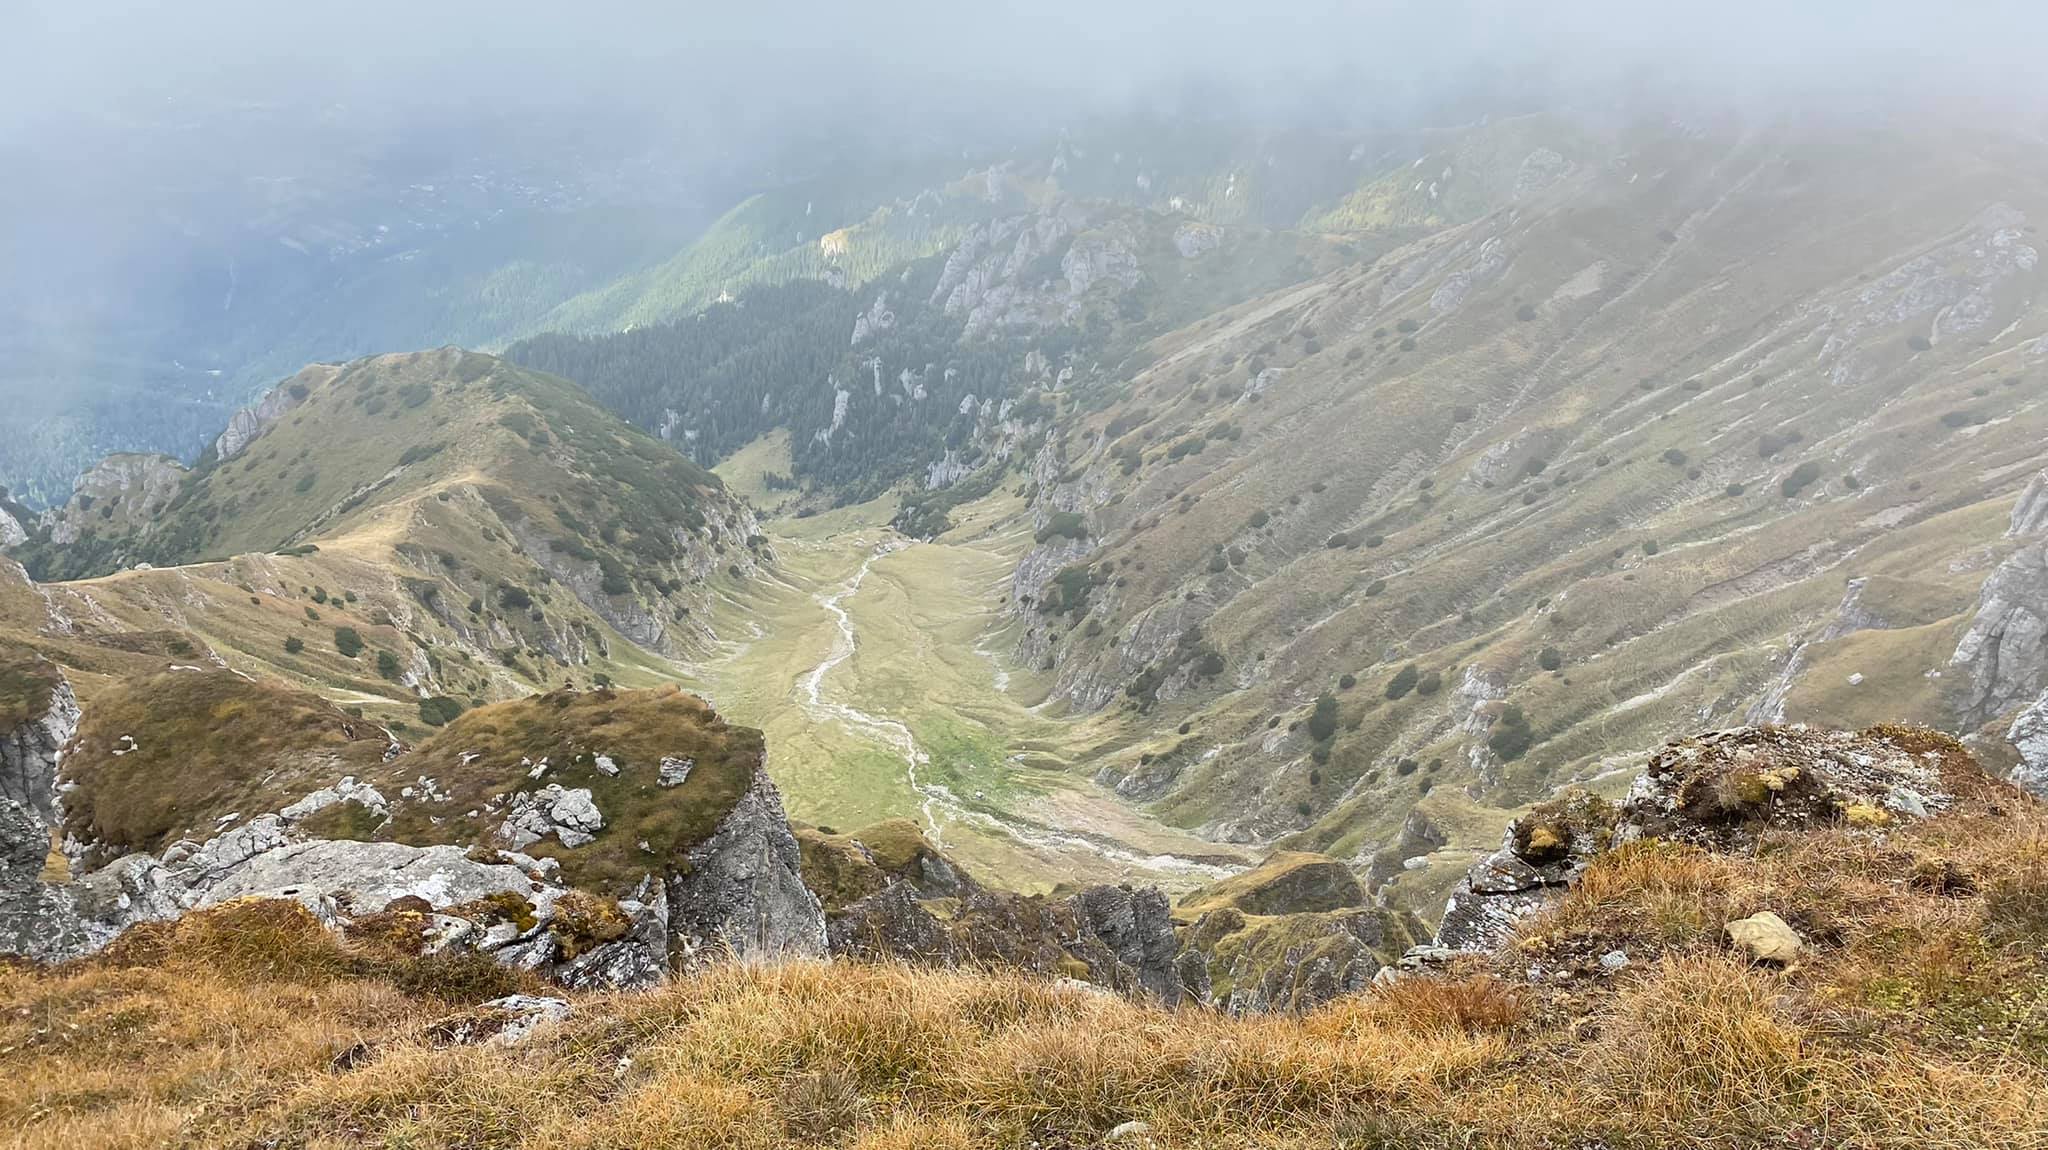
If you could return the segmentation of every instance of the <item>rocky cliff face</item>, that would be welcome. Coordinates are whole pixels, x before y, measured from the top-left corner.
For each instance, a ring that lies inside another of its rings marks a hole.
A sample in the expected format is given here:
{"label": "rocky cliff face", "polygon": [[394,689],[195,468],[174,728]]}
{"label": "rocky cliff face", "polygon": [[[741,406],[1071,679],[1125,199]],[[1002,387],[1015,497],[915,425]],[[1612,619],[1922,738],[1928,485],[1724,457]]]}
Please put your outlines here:
{"label": "rocky cliff face", "polygon": [[2010,776],[2012,782],[2038,794],[2048,794],[2048,689],[2048,580],[2048,472],[2040,472],[2022,490],[2011,511],[2006,537],[2021,543],[1985,580],[1980,590],[1977,608],[1950,661],[1968,675],[1965,718],[1982,723],[2020,707],[2004,733],[2020,760]]}
{"label": "rocky cliff face", "polygon": [[1145,277],[1138,254],[1139,234],[1127,220],[1096,218],[1100,214],[1070,201],[1048,212],[1002,218],[974,227],[949,256],[929,301],[949,315],[963,318],[967,335],[1036,330],[1078,321],[1091,294],[1113,298],[1137,286]]}
{"label": "rocky cliff face", "polygon": [[827,951],[825,922],[819,899],[803,884],[801,855],[774,785],[763,770],[707,841],[692,849],[681,867],[668,880],[669,927],[681,963],[688,965],[730,957],[748,962],[824,956]]}
{"label": "rocky cliff face", "polygon": [[88,534],[104,536],[146,532],[176,496],[188,472],[177,460],[165,455],[120,453],[110,455],[78,478],[71,498],[62,508],[54,508],[43,517],[52,543],[62,545],[74,543]]}
{"label": "rocky cliff face", "polygon": [[56,779],[63,746],[76,734],[80,712],[70,685],[54,667],[38,661],[13,675],[25,684],[23,699],[25,719],[10,729],[0,731],[0,797],[19,803],[50,826],[62,823],[56,797]]}
{"label": "rocky cliff face", "polygon": [[1949,661],[1968,675],[1969,685],[1964,714],[1978,723],[2030,701],[2048,681],[2048,478],[2037,474],[2014,505],[2007,536],[2022,542],[1982,583],[1974,616]]}
{"label": "rocky cliff face", "polygon": [[332,381],[344,369],[339,365],[313,364],[269,390],[255,405],[236,411],[214,443],[216,454],[222,462],[235,458],[251,443],[292,409],[307,399],[312,389]]}

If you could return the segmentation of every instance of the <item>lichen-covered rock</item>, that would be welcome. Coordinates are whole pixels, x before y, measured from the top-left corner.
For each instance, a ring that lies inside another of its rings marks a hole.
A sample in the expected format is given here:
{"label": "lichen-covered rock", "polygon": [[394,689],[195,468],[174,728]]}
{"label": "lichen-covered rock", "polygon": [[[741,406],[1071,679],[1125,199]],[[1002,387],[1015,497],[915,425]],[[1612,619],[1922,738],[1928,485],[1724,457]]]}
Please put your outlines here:
{"label": "lichen-covered rock", "polygon": [[1993,802],[2014,792],[1986,776],[1961,742],[1937,731],[1882,725],[1859,733],[1788,727],[1739,727],[1673,742],[1654,754],[1618,809],[1590,795],[1570,795],[1540,806],[1510,826],[1501,850],[1474,865],[1448,899],[1435,944],[1453,951],[1488,951],[1508,939],[1520,918],[1549,904],[1610,845],[1656,838],[1725,853],[1749,852],[1763,836],[1839,825],[1872,830],[1954,809],[1970,799]]}
{"label": "lichen-covered rock", "polygon": [[1615,837],[1621,841],[1651,837],[1684,842],[1718,851],[1748,850],[1766,830],[1797,830],[1846,821],[1858,825],[1877,825],[1949,809],[1960,793],[1981,789],[1989,780],[1959,742],[1936,732],[1904,727],[1878,727],[1861,733],[1780,727],[1743,727],[1710,733],[1671,744],[1654,754],[1623,803]]}
{"label": "lichen-covered rock", "polygon": [[549,973],[555,982],[574,989],[605,988],[632,988],[656,985],[668,976],[669,912],[665,882],[650,876],[631,897],[618,900],[617,909],[626,919],[625,931],[616,938],[601,941],[585,952],[567,956]]}
{"label": "lichen-covered rock", "polygon": [[1549,903],[1582,872],[1590,859],[1612,841],[1616,814],[1612,805],[1587,792],[1575,791],[1540,805],[1508,827],[1499,850],[1473,865],[1448,898],[1434,943],[1454,950],[1487,950],[1506,938],[1521,918]]}
{"label": "lichen-covered rock", "polygon": [[398,843],[314,840],[282,845],[247,858],[217,878],[203,881],[196,889],[191,904],[202,907],[248,896],[293,897],[327,916],[375,911],[400,898],[419,898],[436,909],[480,900],[504,892],[528,897],[542,894],[545,888],[516,865],[477,862],[460,848],[449,846],[416,847]]}
{"label": "lichen-covered rock", "polygon": [[705,841],[692,848],[668,881],[669,928],[678,959],[687,966],[728,956],[744,961],[772,961],[786,958],[821,957],[827,953],[825,922],[819,899],[802,883],[800,849],[789,827],[779,795],[765,771],[758,771],[753,783]]}

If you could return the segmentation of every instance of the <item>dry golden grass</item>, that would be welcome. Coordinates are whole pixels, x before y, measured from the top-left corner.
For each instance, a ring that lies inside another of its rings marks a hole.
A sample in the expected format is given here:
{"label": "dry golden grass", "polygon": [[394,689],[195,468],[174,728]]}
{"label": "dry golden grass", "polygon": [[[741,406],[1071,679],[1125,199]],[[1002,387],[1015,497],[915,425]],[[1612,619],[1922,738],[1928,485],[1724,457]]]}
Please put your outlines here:
{"label": "dry golden grass", "polygon": [[[728,967],[642,994],[580,996],[572,1018],[515,1047],[449,1046],[436,1024],[503,988],[328,934],[289,904],[241,903],[136,934],[99,960],[52,970],[0,970],[0,1144],[70,1150],[136,1146],[471,1147],[930,1150],[1093,1147],[1126,1121],[1148,1126],[1127,1144],[1159,1148],[1460,1147],[2048,1147],[2048,859],[2038,806],[1994,818],[1951,816],[1895,833],[1823,832],[1737,859],[1660,846],[1614,851],[1512,951],[1340,1000],[1306,1015],[1234,1019],[1201,1010],[1172,1011],[1027,977],[847,964]],[[1812,954],[1788,970],[1751,966],[1725,948],[1721,923],[1761,908],[1777,909],[1806,934]],[[1530,963],[1566,970],[1581,952],[1621,945],[1634,959],[1621,976],[1526,980]]]}

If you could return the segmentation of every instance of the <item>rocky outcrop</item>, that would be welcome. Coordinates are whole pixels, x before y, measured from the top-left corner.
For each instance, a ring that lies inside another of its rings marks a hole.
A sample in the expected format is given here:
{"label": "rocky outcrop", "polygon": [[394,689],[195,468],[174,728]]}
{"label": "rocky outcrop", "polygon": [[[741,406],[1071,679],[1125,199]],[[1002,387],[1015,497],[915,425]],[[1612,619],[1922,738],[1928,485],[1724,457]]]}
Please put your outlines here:
{"label": "rocky outcrop", "polygon": [[2008,776],[2009,781],[2037,795],[2048,797],[2048,692],[2044,692],[2018,714],[2007,731],[2007,739],[2019,756],[2019,762]]}
{"label": "rocky outcrop", "polygon": [[1544,906],[1579,875],[1593,856],[1612,841],[1615,813],[1611,805],[1593,795],[1577,791],[1542,805],[1509,826],[1499,850],[1473,865],[1448,898],[1436,937],[1437,945],[1457,950],[1488,950],[1510,935],[1518,919]]}
{"label": "rocky outcrop", "polygon": [[[683,589],[672,596],[638,579],[624,592],[605,574],[604,565],[588,552],[560,549],[558,536],[530,518],[516,518],[504,524],[525,555],[588,609],[634,643],[673,655],[687,655],[713,637],[703,619],[707,596],[706,581],[722,570],[742,579],[752,578],[772,555],[756,546],[762,538],[757,517],[745,502],[717,489],[698,493],[705,515],[700,529],[677,526],[670,533],[671,555],[656,570]],[[580,635],[568,630],[539,644],[567,662],[583,659]]]}
{"label": "rocky outcrop", "polygon": [[181,908],[169,892],[157,861],[141,855],[121,859],[75,882],[60,885],[44,881],[43,871],[53,852],[50,828],[28,805],[0,797],[0,955],[18,955],[42,961],[61,961],[96,952],[130,925],[174,916]]}
{"label": "rocky outcrop", "polygon": [[1310,852],[1277,851],[1253,869],[1187,895],[1180,901],[1183,913],[1199,913],[1228,907],[1249,915],[1268,916],[1309,912],[1322,912],[1365,905],[1368,901],[1363,886],[1345,863],[1328,856]]}
{"label": "rocky outcrop", "polygon": [[1749,850],[1765,832],[1804,830],[1846,821],[1853,825],[1878,826],[1951,809],[1961,791],[1979,788],[1989,781],[1961,745],[1945,735],[1911,728],[1876,728],[1861,733],[1782,727],[1744,727],[1709,733],[1666,746],[1653,755],[1621,806],[1615,830],[1616,842],[1653,837],[1723,851]]}
{"label": "rocky outcrop", "polygon": [[2034,541],[2012,554],[1982,583],[1977,611],[1951,658],[1951,665],[1965,670],[1970,678],[1965,713],[1980,722],[2026,701],[2041,689],[2044,672],[2048,672],[2048,542]]}
{"label": "rocky outcrop", "polygon": [[565,789],[558,784],[550,784],[535,792],[520,792],[513,797],[510,809],[495,835],[498,844],[509,849],[520,850],[553,835],[564,847],[572,849],[594,841],[596,833],[604,828],[605,821],[588,788]]}
{"label": "rocky outcrop", "polygon": [[1873,830],[1954,809],[1970,798],[2011,792],[1988,778],[1960,742],[1938,732],[1909,727],[1880,727],[1858,732],[1751,726],[1713,732],[1669,744],[1652,756],[1618,808],[1581,792],[1541,805],[1511,825],[1500,850],[1473,866],[1448,899],[1435,944],[1452,951],[1489,951],[1510,937],[1519,919],[1550,904],[1602,852],[1620,844],[1655,838],[1728,854],[1753,850],[1763,836],[1839,825]]}
{"label": "rocky outcrop", "polygon": [[787,821],[779,794],[764,770],[757,772],[754,782],[706,840],[692,849],[668,883],[669,929],[679,964],[687,966],[728,957],[750,962],[824,956],[828,950],[822,905],[803,881],[801,852]]}
{"label": "rocky outcrop", "polygon": [[[51,848],[50,825],[29,804],[8,800],[6,892],[0,899],[0,951],[53,961],[95,951],[130,926],[251,898],[293,899],[334,929],[421,954],[470,951],[573,987],[635,987],[661,981],[675,964],[687,968],[728,957],[751,961],[824,956],[826,941],[821,904],[803,884],[799,851],[775,789],[753,753],[751,764],[717,762],[687,770],[704,752],[676,703],[648,697],[645,721],[677,721],[676,747],[695,756],[592,754],[572,766],[596,779],[644,772],[638,801],[668,805],[706,831],[657,851],[644,840],[618,848],[649,813],[606,791],[618,810],[601,812],[589,787],[551,782],[478,803],[468,846],[383,840],[388,827],[453,802],[442,780],[393,768],[374,783],[346,775],[266,814],[224,816],[210,838],[172,841],[159,857],[137,853],[70,880],[47,880],[41,872]],[[605,866],[644,858],[646,871],[628,895],[608,886],[576,885],[560,860],[519,853],[544,838],[558,840],[576,866]],[[584,705],[614,716],[615,696],[561,695],[560,709]],[[375,841],[318,837],[311,828],[352,823]],[[703,778],[729,774],[737,800],[704,794]],[[537,765],[516,759],[518,778],[536,778],[551,769],[545,756]],[[322,818],[342,805],[372,818]]]}
{"label": "rocky outcrop", "polygon": [[26,720],[0,732],[0,797],[22,804],[49,826],[61,823],[56,794],[56,776],[62,750],[76,732],[81,714],[71,688],[54,666],[38,659],[18,669],[9,677],[23,685],[23,696],[19,701],[27,716]]}
{"label": "rocky outcrop", "polygon": [[316,364],[308,366],[270,390],[256,404],[236,411],[213,446],[222,462],[236,457],[252,442],[287,413],[304,401],[313,389],[329,382],[342,371],[339,365]]}
{"label": "rocky outcrop", "polygon": [[2048,533],[2048,471],[2041,471],[2033,477],[2017,499],[2010,515],[2007,538],[2028,538]]}
{"label": "rocky outcrop", "polygon": [[1967,670],[1970,691],[1964,706],[1966,718],[1976,723],[1989,720],[2029,701],[2048,684],[2048,540],[2042,533],[2048,526],[2048,473],[2037,474],[2018,498],[2011,513],[2007,536],[2028,541],[2004,560],[1981,585],[1976,613],[1951,657],[1951,665]]}
{"label": "rocky outcrop", "polygon": [[1212,1004],[1232,1014],[1306,1011],[1341,996],[1364,990],[1386,966],[1427,935],[1420,922],[1407,912],[1385,907],[1365,907],[1318,913],[1296,913],[1273,917],[1249,916],[1234,907],[1204,913],[1184,934],[1184,961],[1201,961],[1210,982]]}
{"label": "rocky outcrop", "polygon": [[1367,884],[1375,890],[1411,866],[1425,866],[1429,854],[1449,844],[1449,836],[1421,808],[1410,811],[1405,820],[1399,837],[1393,846],[1374,853],[1368,869]]}
{"label": "rocky outcrop", "polygon": [[1087,947],[1079,957],[1089,965],[1093,980],[1123,991],[1141,990],[1171,1006],[1185,1000],[1206,1001],[1210,993],[1205,973],[1178,961],[1180,949],[1168,900],[1155,888],[1134,889],[1127,886],[1097,886],[1081,891],[1070,900],[1083,928],[1105,951],[1109,969],[1104,977],[1102,957],[1089,953]]}
{"label": "rocky outcrop", "polygon": [[929,301],[950,316],[962,317],[966,336],[1006,331],[1028,331],[1076,322],[1091,297],[1114,297],[1135,288],[1144,278],[1135,227],[1121,219],[1096,220],[1087,209],[1070,202],[1048,212],[1000,218],[972,228],[948,257]]}
{"label": "rocky outcrop", "polygon": [[1061,899],[971,888],[959,899],[926,903],[910,881],[898,881],[841,909],[832,916],[829,932],[833,954],[856,959],[906,961],[938,966],[996,966],[1074,977],[1124,993],[1147,995],[1169,1005],[1206,1002],[1210,998],[1206,968],[1199,958],[1183,956],[1167,898],[1156,889],[1098,885]]}
{"label": "rocky outcrop", "polygon": [[117,453],[108,456],[78,478],[68,503],[45,514],[51,542],[58,545],[74,543],[89,531],[102,537],[125,533],[146,534],[177,495],[189,471],[176,459],[159,454]]}

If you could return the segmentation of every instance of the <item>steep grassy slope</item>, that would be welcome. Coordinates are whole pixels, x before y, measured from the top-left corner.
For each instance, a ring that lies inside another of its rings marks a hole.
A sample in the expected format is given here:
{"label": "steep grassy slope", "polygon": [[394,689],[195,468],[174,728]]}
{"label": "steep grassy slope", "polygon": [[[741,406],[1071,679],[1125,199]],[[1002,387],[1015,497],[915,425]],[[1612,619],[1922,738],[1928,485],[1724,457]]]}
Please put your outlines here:
{"label": "steep grassy slope", "polygon": [[[109,680],[136,669],[163,670],[167,661],[216,662],[317,689],[382,721],[439,722],[468,705],[574,680],[646,683],[667,677],[649,652],[686,652],[708,637],[699,613],[721,585],[752,577],[763,558],[751,515],[716,479],[659,442],[618,422],[565,382],[452,348],[311,369],[279,388],[285,402],[226,461],[211,453],[144,516],[104,519],[77,500],[17,553],[45,576],[93,574],[116,562],[154,564],[85,580],[27,587],[5,619],[11,631],[79,673],[82,693],[97,691],[104,649],[157,656],[104,668]],[[418,698],[456,698],[423,711]]]}
{"label": "steep grassy slope", "polygon": [[[1020,564],[1012,594],[1027,632],[1019,661],[1054,668],[1057,695],[1075,709],[1126,708],[1132,739],[1104,774],[1172,820],[1229,838],[1272,839],[1349,856],[1450,847],[1465,802],[1513,808],[1568,778],[1600,779],[1609,759],[1701,722],[1764,718],[1960,722],[1946,666],[1986,571],[2015,544],[2002,538],[2014,494],[2047,460],[2036,341],[2047,330],[2032,219],[2048,209],[2048,172],[2027,152],[1984,140],[1653,133],[1597,144],[1515,137],[1543,178],[1507,185],[1510,203],[1388,255],[1234,309],[1156,342],[1128,397],[1051,443],[1033,468],[1039,547]],[[1449,827],[1403,822],[1450,790]]]}
{"label": "steep grassy slope", "polygon": [[238,815],[276,809],[342,777],[361,775],[380,763],[389,739],[375,724],[356,720],[315,696],[273,683],[259,683],[230,672],[193,669],[130,678],[93,698],[65,762],[67,830],[109,858],[134,851],[157,852],[179,837],[202,841]]}

